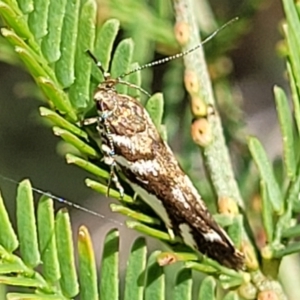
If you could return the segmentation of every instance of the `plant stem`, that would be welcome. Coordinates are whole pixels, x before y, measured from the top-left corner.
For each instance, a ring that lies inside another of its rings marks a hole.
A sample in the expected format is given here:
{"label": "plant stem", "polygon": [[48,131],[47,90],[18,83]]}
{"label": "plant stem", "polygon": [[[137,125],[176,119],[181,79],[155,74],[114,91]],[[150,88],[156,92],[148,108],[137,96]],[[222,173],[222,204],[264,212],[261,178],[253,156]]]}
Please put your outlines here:
{"label": "plant stem", "polygon": [[[220,118],[215,107],[215,100],[213,94],[212,87],[207,68],[204,55],[203,48],[198,48],[200,49],[185,56],[184,55],[185,73],[185,85],[191,97],[191,106],[194,117],[199,118],[205,116],[208,121],[211,128],[211,140],[209,144],[201,148],[204,160],[217,195],[219,199],[230,198],[237,202],[240,207],[244,206],[233,172],[229,156],[228,150],[226,146]],[[199,30],[194,14],[193,0],[173,0],[176,17],[175,32],[176,38],[181,45],[183,50],[190,49],[200,43]],[[211,105],[214,112],[212,116],[208,116],[207,109]]]}

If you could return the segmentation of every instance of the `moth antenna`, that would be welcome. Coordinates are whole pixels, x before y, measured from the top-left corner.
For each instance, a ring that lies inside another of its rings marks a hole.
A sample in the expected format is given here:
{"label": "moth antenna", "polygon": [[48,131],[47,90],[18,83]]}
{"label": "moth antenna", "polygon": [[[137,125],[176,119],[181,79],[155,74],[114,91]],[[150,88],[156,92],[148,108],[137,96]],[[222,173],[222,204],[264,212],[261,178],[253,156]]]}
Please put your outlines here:
{"label": "moth antenna", "polygon": [[94,62],[98,68],[101,72],[105,80],[108,80],[110,77],[110,73],[105,71],[101,63],[96,57],[90,50],[87,50],[86,52]]}
{"label": "moth antenna", "polygon": [[[90,50],[87,50],[86,52],[91,58],[99,69],[103,75],[105,81],[110,79],[110,73],[106,72],[103,67],[101,63]],[[121,80],[121,77],[119,77],[114,81],[118,84],[123,84],[129,86],[129,87],[137,89],[144,94],[149,97],[151,97],[151,96],[147,91],[142,88],[138,86],[125,81]]]}
{"label": "moth antenna", "polygon": [[118,77],[116,80],[116,81],[118,84],[122,84],[126,85],[131,88],[137,89],[138,90],[150,98],[151,96],[148,92],[139,86],[136,85],[129,82],[124,81],[120,78],[122,77]]}
{"label": "moth antenna", "polygon": [[152,62],[146,64],[142,66],[136,68],[126,73],[122,74],[119,78],[123,78],[129,75],[138,71],[140,71],[149,67],[157,66],[158,65],[163,64],[172,60],[180,58],[187,55],[201,47],[209,41],[214,37],[221,31],[232,23],[238,20],[238,17],[232,19],[226,23],[216,30],[211,34],[203,41],[199,44],[192,48],[180,53]]}

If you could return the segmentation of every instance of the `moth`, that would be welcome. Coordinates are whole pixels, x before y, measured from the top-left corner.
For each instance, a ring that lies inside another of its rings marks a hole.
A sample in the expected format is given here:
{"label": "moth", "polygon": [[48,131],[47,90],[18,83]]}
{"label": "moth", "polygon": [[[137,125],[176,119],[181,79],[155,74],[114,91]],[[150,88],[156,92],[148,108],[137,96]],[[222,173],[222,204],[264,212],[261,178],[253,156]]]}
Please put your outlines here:
{"label": "moth", "polygon": [[146,195],[142,198],[150,198],[152,204],[156,201],[160,202],[164,207],[167,217],[166,225],[174,234],[180,236],[186,244],[224,265],[236,269],[242,269],[244,264],[244,255],[238,251],[225,231],[216,223],[207,209],[205,204],[191,181],[181,168],[168,144],[163,140],[145,108],[133,97],[118,93],[115,88],[116,84],[125,84],[133,86],[129,83],[122,81],[122,77],[138,70],[177,58],[186,55],[203,45],[203,43],[190,50],[156,62],[145,65],[116,79],[111,78],[109,73],[105,72],[100,64],[90,51],[88,52],[104,75],[104,81],[99,84],[94,95],[98,116],[96,120],[102,144],[101,149],[104,155],[104,162],[111,167],[111,178],[120,192],[121,198],[124,192],[116,172],[121,171],[129,181],[134,189],[141,195]]}

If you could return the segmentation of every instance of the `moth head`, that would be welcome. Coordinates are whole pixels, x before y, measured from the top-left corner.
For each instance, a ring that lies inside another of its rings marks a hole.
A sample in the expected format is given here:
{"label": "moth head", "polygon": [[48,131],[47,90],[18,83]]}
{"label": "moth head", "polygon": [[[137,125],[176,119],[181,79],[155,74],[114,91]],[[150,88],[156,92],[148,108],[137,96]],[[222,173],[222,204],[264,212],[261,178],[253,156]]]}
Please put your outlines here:
{"label": "moth head", "polygon": [[106,119],[115,113],[116,110],[118,105],[116,97],[117,97],[116,91],[115,91],[113,82],[107,81],[107,82],[100,83],[94,95],[94,99],[98,113],[102,119]]}

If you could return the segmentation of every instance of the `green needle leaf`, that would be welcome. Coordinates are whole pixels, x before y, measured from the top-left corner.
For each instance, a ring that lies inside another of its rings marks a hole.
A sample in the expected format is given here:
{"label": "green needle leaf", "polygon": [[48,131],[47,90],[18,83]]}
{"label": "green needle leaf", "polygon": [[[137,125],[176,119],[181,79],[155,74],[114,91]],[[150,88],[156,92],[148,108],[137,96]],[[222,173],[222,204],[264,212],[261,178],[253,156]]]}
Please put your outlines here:
{"label": "green needle leaf", "polygon": [[34,299],[41,300],[64,300],[65,298],[60,297],[62,296],[50,295],[44,295],[38,294],[40,295],[35,294],[31,294],[15,293],[9,293],[7,296],[7,300],[27,300],[25,299],[32,300],[36,300]]}
{"label": "green needle leaf", "polygon": [[65,12],[67,0],[62,0],[58,1],[50,1],[49,5],[48,14],[47,35],[42,39],[41,48],[44,55],[47,60],[51,63],[55,62],[59,59],[61,54],[60,51],[61,35],[63,23],[63,20],[65,16]]}
{"label": "green needle leaf", "polygon": [[33,38],[32,34],[28,28],[27,24],[25,20],[24,16],[20,15],[9,6],[1,1],[0,2],[0,11],[2,16],[9,27],[14,29],[15,33],[19,36],[25,39],[32,40]]}
{"label": "green needle leaf", "polygon": [[238,295],[235,291],[231,291],[227,293],[223,299],[224,300],[238,300],[240,299]]}
{"label": "green needle leaf", "polygon": [[159,266],[156,260],[156,259],[158,252],[155,252],[150,255],[147,266],[147,275],[146,279],[147,283],[146,284],[145,295],[144,299],[147,300],[153,300],[151,299],[159,300],[163,300],[165,297],[165,276],[163,272],[163,268]]}
{"label": "green needle leaf", "polygon": [[297,177],[296,175],[296,180],[292,182],[291,183],[288,190],[287,195],[286,202],[288,206],[288,207],[292,207],[294,211],[299,211],[300,209],[299,197],[300,183],[300,171],[298,167]]}
{"label": "green needle leaf", "polygon": [[141,223],[134,221],[127,221],[126,224],[128,227],[129,228],[134,229],[142,233],[155,238],[160,239],[164,241],[172,242],[170,235],[162,231],[155,229],[152,228]]}
{"label": "green needle leaf", "polygon": [[80,128],[73,124],[69,122],[58,114],[52,110],[49,109],[45,107],[39,107],[40,115],[48,119],[54,124],[61,128],[65,129],[65,130],[69,131],[77,136],[86,140],[88,140],[88,136],[87,133]]}
{"label": "green needle leaf", "polygon": [[[300,45],[300,43],[299,45],[300,35],[300,22],[298,14],[296,8],[293,1],[289,0],[283,0],[282,2],[288,23],[291,27],[292,30],[295,35],[295,42],[298,43],[298,49]],[[298,57],[300,56],[295,55]]]}
{"label": "green needle leaf", "polygon": [[[0,2],[3,2],[10,6],[16,13],[16,14],[21,15],[22,15],[22,11],[19,9],[19,5],[21,5],[16,1],[18,0],[3,0]],[[26,1],[27,0],[24,0],[22,1]],[[29,2],[30,0],[28,1]]]}
{"label": "green needle leaf", "polygon": [[41,283],[40,281],[35,279],[18,277],[4,276],[0,276],[0,284],[3,284],[16,286],[29,287],[39,288],[41,287]]}
{"label": "green needle leaf", "polygon": [[[127,76],[128,83],[129,82],[134,85],[139,87],[140,85],[141,87],[141,72],[135,72]],[[141,95],[141,91],[137,88],[132,87],[128,89],[128,95],[138,100],[139,100]],[[132,63],[130,67],[131,70],[135,69],[139,67],[139,64],[137,63]]]}
{"label": "green needle leaf", "polygon": [[188,268],[190,268],[199,272],[207,274],[216,274],[218,273],[217,269],[214,268],[208,265],[195,262],[186,262],[185,265]]}
{"label": "green needle leaf", "polygon": [[61,55],[59,59],[55,64],[55,71],[57,78],[61,85],[65,88],[69,87],[73,83],[75,79],[74,68],[77,37],[79,12],[80,0],[67,0],[61,35],[62,37],[60,45],[60,51]]}
{"label": "green needle leaf", "polygon": [[283,201],[281,191],[278,184],[276,180],[271,166],[264,149],[258,139],[251,137],[248,142],[250,151],[254,159],[260,173],[261,178],[263,179],[266,185],[269,196],[270,201],[275,212],[280,216],[283,212]]}
{"label": "green needle leaf", "polygon": [[60,87],[58,87],[55,83],[48,79],[43,77],[39,77],[36,79],[37,83],[43,91],[49,100],[52,101],[55,106],[62,113],[63,113],[67,114],[69,118],[73,121],[77,121],[77,117],[66,94],[62,91]]}
{"label": "green needle leaf", "polygon": [[[100,183],[93,180],[87,178],[85,181],[86,185],[96,191],[103,195],[107,196],[108,189],[107,185],[104,185]],[[109,196],[123,201],[129,203],[134,203],[134,199],[131,197],[125,194],[123,198],[121,200],[120,197],[120,193],[117,191],[111,188],[109,190]]]}
{"label": "green needle leaf", "polygon": [[203,280],[201,285],[200,288],[198,299],[200,300],[204,299],[209,300],[213,300],[217,299],[215,297],[216,290],[215,292],[216,286],[216,282],[214,278],[210,276],[208,276]]}
{"label": "green needle leaf", "polygon": [[156,219],[152,217],[150,217],[142,213],[140,213],[136,211],[123,206],[124,205],[120,205],[112,203],[111,205],[110,203],[110,207],[113,212],[117,212],[134,219],[141,222],[149,224],[159,224],[161,223],[159,219]]}
{"label": "green needle leaf", "polygon": [[[35,267],[40,263],[40,255],[38,247],[37,231],[36,224],[32,191],[31,186],[29,180],[25,180],[20,183],[18,187],[17,198],[17,224],[18,232],[20,243],[20,249],[22,257],[24,261],[28,266]],[[23,213],[26,212],[26,214]]]}
{"label": "green needle leaf", "polygon": [[[133,41],[130,39],[125,39],[120,42],[117,47],[112,61],[111,72],[111,74],[112,78],[116,78],[121,75],[128,71],[131,64],[133,52],[133,46],[134,48]],[[127,94],[127,86],[123,84],[118,84],[117,89],[118,93],[123,94]]]}
{"label": "green needle leaf", "polygon": [[291,116],[291,112],[288,104],[288,100],[283,89],[276,86],[274,88],[274,92],[276,103],[277,111],[279,119],[282,136],[283,141],[284,159],[287,176],[292,180],[294,179],[296,171],[296,162],[294,150],[293,124]]}
{"label": "green needle leaf", "polygon": [[42,37],[46,36],[48,32],[47,29],[48,15],[48,11],[50,0],[35,0],[34,5],[34,10],[29,14],[28,19],[28,25],[36,40],[39,42]]}
{"label": "green needle leaf", "polygon": [[177,276],[175,286],[173,299],[176,300],[188,300],[192,299],[192,277],[191,270],[189,269],[183,269],[185,270],[181,270]]}
{"label": "green needle leaf", "polygon": [[55,135],[59,136],[64,140],[78,149],[83,153],[89,156],[94,158],[98,158],[98,154],[95,149],[90,146],[68,131],[60,128],[58,127],[53,127],[53,131]]}
{"label": "green needle leaf", "polygon": [[24,48],[17,46],[15,48],[16,53],[20,56],[22,60],[34,78],[42,77],[46,78],[50,77],[47,75],[49,75],[46,71],[46,69],[42,67],[36,59],[32,52],[33,51],[29,48],[28,47]]}
{"label": "green needle leaf", "polygon": [[79,111],[83,111],[92,103],[92,99],[90,93],[90,82],[91,64],[92,62],[90,58],[86,53],[87,50],[93,50],[93,47],[95,35],[96,5],[96,2],[92,0],[85,0],[87,1],[82,1],[83,3],[80,9],[79,20],[79,26],[77,40],[75,59],[75,79],[74,83],[70,86],[69,93],[70,98],[71,102]]}
{"label": "green needle leaf", "polygon": [[18,0],[18,3],[21,10],[24,14],[27,14],[33,11],[34,9],[34,5],[33,0]]}
{"label": "green needle leaf", "polygon": [[290,244],[285,247],[281,248],[283,249],[274,250],[273,255],[274,258],[281,258],[288,255],[295,253],[299,253],[300,251],[300,242],[297,242]]}
{"label": "green needle leaf", "polygon": [[61,274],[60,283],[61,288],[65,296],[72,298],[78,294],[79,290],[75,263],[73,242],[72,235],[72,231],[70,223],[69,215],[65,209],[59,211],[56,217],[55,230],[58,256]]}
{"label": "green needle leaf", "polygon": [[100,292],[100,299],[105,300],[119,300],[119,279],[118,275],[119,263],[119,234],[118,230],[114,229],[107,234],[104,243],[104,247],[102,260],[101,264],[101,276],[100,274],[101,279],[99,288]]}
{"label": "green needle leaf", "polygon": [[164,104],[163,95],[160,93],[156,93],[150,98],[148,100],[145,107],[151,118],[154,124],[158,130],[159,130],[162,123],[163,114],[163,110]]}
{"label": "green needle leaf", "polygon": [[300,224],[298,225],[296,225],[296,226],[285,229],[282,233],[282,237],[285,238],[290,238],[299,237],[300,235]]}
{"label": "green needle leaf", "polygon": [[292,70],[291,64],[289,63],[287,63],[287,67],[288,75],[290,83],[291,90],[292,94],[293,106],[294,112],[294,116],[295,118],[298,131],[298,136],[300,132],[300,102],[296,84],[295,80],[296,80]]}
{"label": "green needle leaf", "polygon": [[97,276],[95,260],[92,243],[90,236],[86,227],[81,226],[79,230],[78,239],[79,264],[79,271],[81,290],[80,295],[80,299],[85,300],[99,300],[97,288]]}
{"label": "green needle leaf", "polygon": [[4,247],[7,251],[12,253],[19,245],[19,243],[11,223],[9,219],[9,217],[3,201],[1,193],[0,194],[0,229],[1,227],[0,234],[0,245]]}
{"label": "green needle leaf", "polygon": [[274,230],[273,217],[273,212],[270,201],[268,192],[266,186],[266,185],[262,179],[260,186],[261,188],[262,208],[262,218],[267,239],[267,243],[271,243],[273,239]]}
{"label": "green needle leaf", "polygon": [[58,259],[57,254],[56,242],[55,237],[54,214],[53,204],[52,200],[46,197],[42,197],[39,202],[38,207],[37,217],[38,221],[38,227],[39,243],[41,254],[41,258],[43,262],[43,274],[46,279],[52,283],[57,282],[60,278],[60,272]]}
{"label": "green needle leaf", "polygon": [[145,272],[146,264],[147,256],[146,258],[147,252],[146,244],[144,238],[139,238],[135,240],[135,241],[131,249],[126,270],[125,285],[124,300],[143,300],[144,289],[145,283]]}
{"label": "green needle leaf", "polygon": [[[113,47],[114,42],[119,30],[120,24],[119,20],[114,19],[110,19],[103,24],[100,29],[97,30],[96,38],[95,43],[94,53],[103,66],[104,70],[108,70],[111,54]],[[99,82],[104,80],[103,76],[99,77]],[[100,72],[98,71],[98,73],[102,73]]]}
{"label": "green needle leaf", "polygon": [[109,172],[106,171],[93,164],[88,161],[78,157],[72,154],[67,154],[66,156],[66,160],[68,164],[74,164],[91,173],[101,178],[105,179],[109,179],[110,177],[110,176]]}
{"label": "green needle leaf", "polygon": [[238,215],[234,217],[233,222],[228,228],[228,233],[234,244],[237,248],[240,248],[242,244],[243,234],[243,219],[242,215]]}

